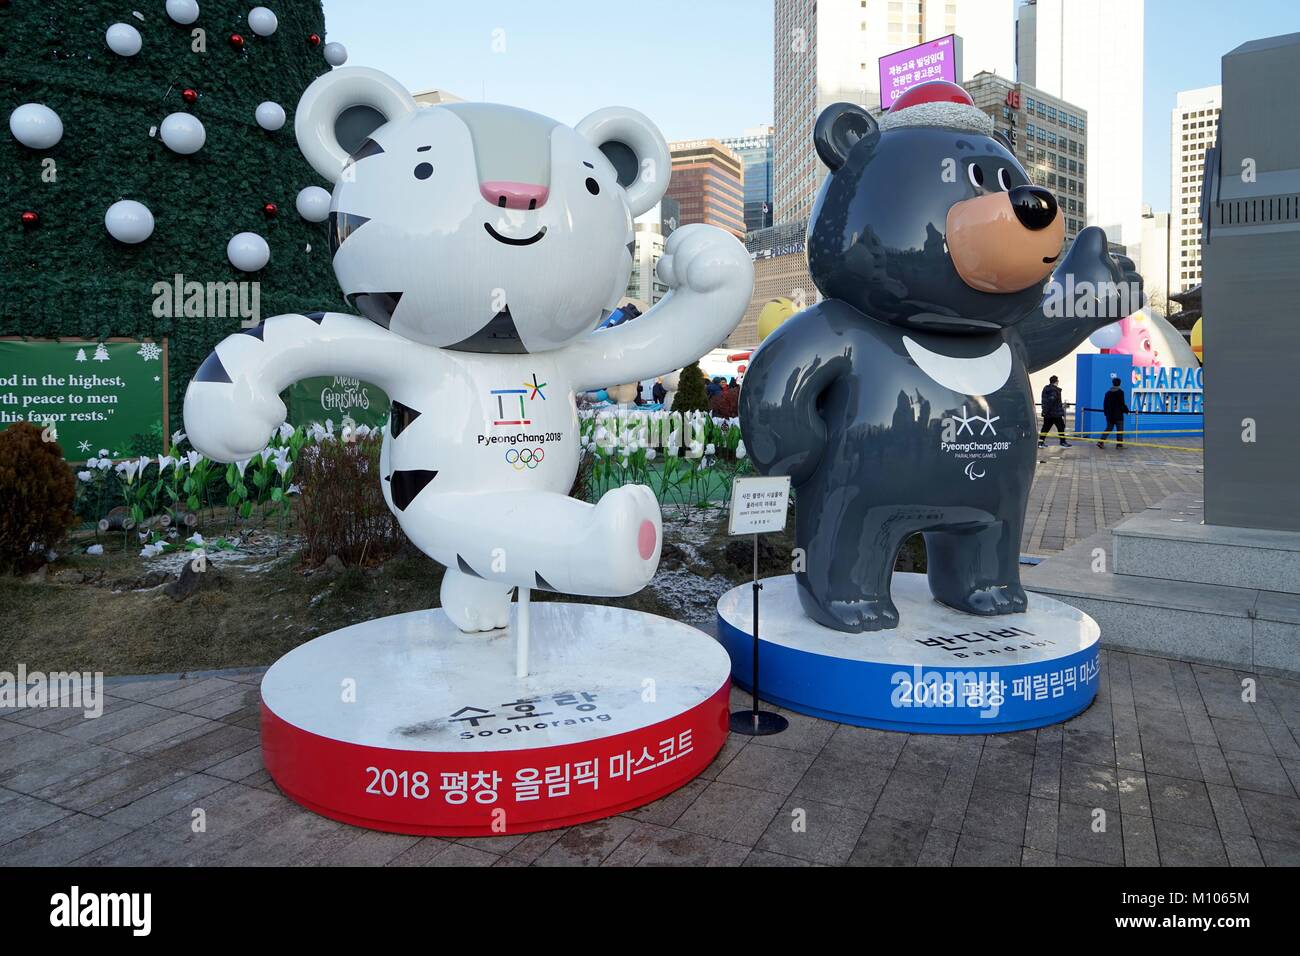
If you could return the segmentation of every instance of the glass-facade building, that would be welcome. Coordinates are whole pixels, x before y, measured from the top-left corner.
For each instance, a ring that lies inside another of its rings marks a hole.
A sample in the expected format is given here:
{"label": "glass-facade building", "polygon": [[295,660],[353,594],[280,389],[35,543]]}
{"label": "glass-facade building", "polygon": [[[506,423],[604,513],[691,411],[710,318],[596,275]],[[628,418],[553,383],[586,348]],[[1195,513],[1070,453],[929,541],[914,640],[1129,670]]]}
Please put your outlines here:
{"label": "glass-facade building", "polygon": [[723,144],[731,148],[741,159],[744,169],[744,220],[747,234],[773,225],[772,209],[773,205],[772,176],[774,153],[773,127],[767,126],[759,129],[747,131],[745,135],[721,140]]}

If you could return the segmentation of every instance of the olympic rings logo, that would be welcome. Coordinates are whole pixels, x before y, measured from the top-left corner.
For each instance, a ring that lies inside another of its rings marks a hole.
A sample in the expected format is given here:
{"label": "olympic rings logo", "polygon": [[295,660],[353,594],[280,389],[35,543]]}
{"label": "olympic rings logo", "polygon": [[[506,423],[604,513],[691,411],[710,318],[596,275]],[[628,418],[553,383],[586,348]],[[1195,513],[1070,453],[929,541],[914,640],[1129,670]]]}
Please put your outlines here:
{"label": "olympic rings logo", "polygon": [[520,450],[512,448],[506,451],[505,456],[506,461],[516,470],[533,469],[544,460],[544,450],[539,447],[534,449],[524,449]]}

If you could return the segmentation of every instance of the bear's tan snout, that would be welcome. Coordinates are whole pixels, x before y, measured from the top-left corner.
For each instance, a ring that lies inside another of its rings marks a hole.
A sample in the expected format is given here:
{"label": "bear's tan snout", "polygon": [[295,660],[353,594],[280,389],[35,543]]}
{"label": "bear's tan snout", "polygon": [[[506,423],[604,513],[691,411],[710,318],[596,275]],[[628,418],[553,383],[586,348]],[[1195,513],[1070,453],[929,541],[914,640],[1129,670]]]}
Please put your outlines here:
{"label": "bear's tan snout", "polygon": [[1064,239],[1064,219],[1049,193],[1036,187],[1020,187],[1012,192],[991,193],[955,203],[948,212],[946,242],[955,269],[966,284],[982,292],[1006,294],[1022,291],[1044,280],[1051,272],[1060,254]]}

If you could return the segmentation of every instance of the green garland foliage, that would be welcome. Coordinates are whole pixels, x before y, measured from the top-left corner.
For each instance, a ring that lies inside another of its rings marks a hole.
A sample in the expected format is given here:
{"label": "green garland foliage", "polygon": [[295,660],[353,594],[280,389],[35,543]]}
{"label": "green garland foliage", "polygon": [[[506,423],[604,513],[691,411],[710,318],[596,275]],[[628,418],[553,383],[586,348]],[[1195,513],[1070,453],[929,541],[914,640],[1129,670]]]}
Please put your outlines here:
{"label": "green garland foliage", "polygon": [[[27,149],[0,127],[0,336],[169,338],[171,400],[176,411],[190,377],[217,341],[240,328],[240,318],[155,316],[155,283],[172,283],[176,274],[201,283],[259,281],[260,315],[343,307],[332,272],[326,223],[308,223],[295,211],[295,195],[307,185],[326,186],[299,154],[294,137],[294,109],[306,85],[330,67],[307,36],[326,32],[320,0],[273,0],[279,27],[269,38],[255,35],[245,20],[255,0],[201,0],[198,22],[183,27],[166,16],[163,0],[135,3],[104,0],[11,0],[0,12],[0,118],[25,102],[42,103],[57,112],[64,126],[63,139],[48,151]],[[155,217],[155,232],[141,244],[123,245],[107,235],[104,212],[120,198],[143,202]],[[171,112],[196,115],[206,128],[206,144],[192,156],[174,154],[151,131]],[[271,246],[270,264],[254,275],[237,271],[226,258],[227,240],[242,231],[256,232]],[[141,33],[143,48],[133,57],[121,57],[106,47],[105,30],[115,22],[128,23]],[[280,131],[266,132],[254,121],[255,108],[264,100],[279,103],[289,117]],[[195,28],[205,30],[206,52],[193,51]],[[39,224],[25,227],[19,217],[27,209],[39,214]],[[200,94],[193,106],[181,99],[186,87]],[[245,38],[242,50],[228,42],[234,32]],[[268,201],[279,207],[273,219],[262,211]]]}

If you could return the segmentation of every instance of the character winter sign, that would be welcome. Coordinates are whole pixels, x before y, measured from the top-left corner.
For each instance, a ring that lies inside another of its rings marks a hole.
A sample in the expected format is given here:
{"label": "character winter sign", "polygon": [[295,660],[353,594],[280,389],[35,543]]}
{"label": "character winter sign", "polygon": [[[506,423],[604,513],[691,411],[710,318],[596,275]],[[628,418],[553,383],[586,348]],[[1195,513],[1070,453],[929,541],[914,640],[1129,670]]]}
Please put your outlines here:
{"label": "character winter sign", "polygon": [[412,542],[447,568],[441,595],[443,609],[462,631],[506,626],[512,592],[517,587],[609,596],[633,593],[649,581],[660,557],[661,525],[657,500],[644,486],[613,489],[593,506],[568,497],[581,449],[573,394],[614,381],[637,381],[683,366],[720,343],[740,319],[752,291],[752,265],[742,245],[720,229],[696,224],[677,230],[668,241],[658,274],[673,291],[635,323],[596,332],[626,288],[632,264],[633,217],[652,207],[667,190],[671,162],[663,137],[647,118],[628,108],[602,108],[570,128],[544,116],[496,104],[460,103],[421,108],[395,80],[370,68],[342,68],[320,77],[305,92],[294,118],[299,146],[318,173],[335,183],[329,215],[334,270],[348,302],[363,317],[332,312],[280,315],[219,343],[190,384],[185,401],[185,427],[195,448],[220,461],[240,460],[257,453],[287,413],[277,394],[294,381],[317,375],[349,376],[377,384],[393,399],[381,460],[385,498]]}
{"label": "character winter sign", "polygon": [[879,123],[861,107],[837,103],[822,113],[815,127],[815,148],[830,170],[811,215],[807,243],[810,272],[826,299],[779,326],[754,355],[740,397],[745,445],[762,474],[791,474],[797,494],[797,541],[808,562],[797,575],[799,599],[809,618],[847,633],[893,628],[899,623],[889,584],[897,552],[908,535],[925,533],[930,591],[942,604],[975,615],[1023,612],[1028,604],[1019,577],[1020,538],[1035,461],[1036,427],[1028,373],[1061,359],[1093,331],[1126,315],[1123,303],[1140,301],[1140,278],[1127,258],[1110,256],[1103,231],[1085,228],[1062,258],[1064,223],[1053,194],[1033,184],[990,122],[959,86],[939,80],[906,91]]}

